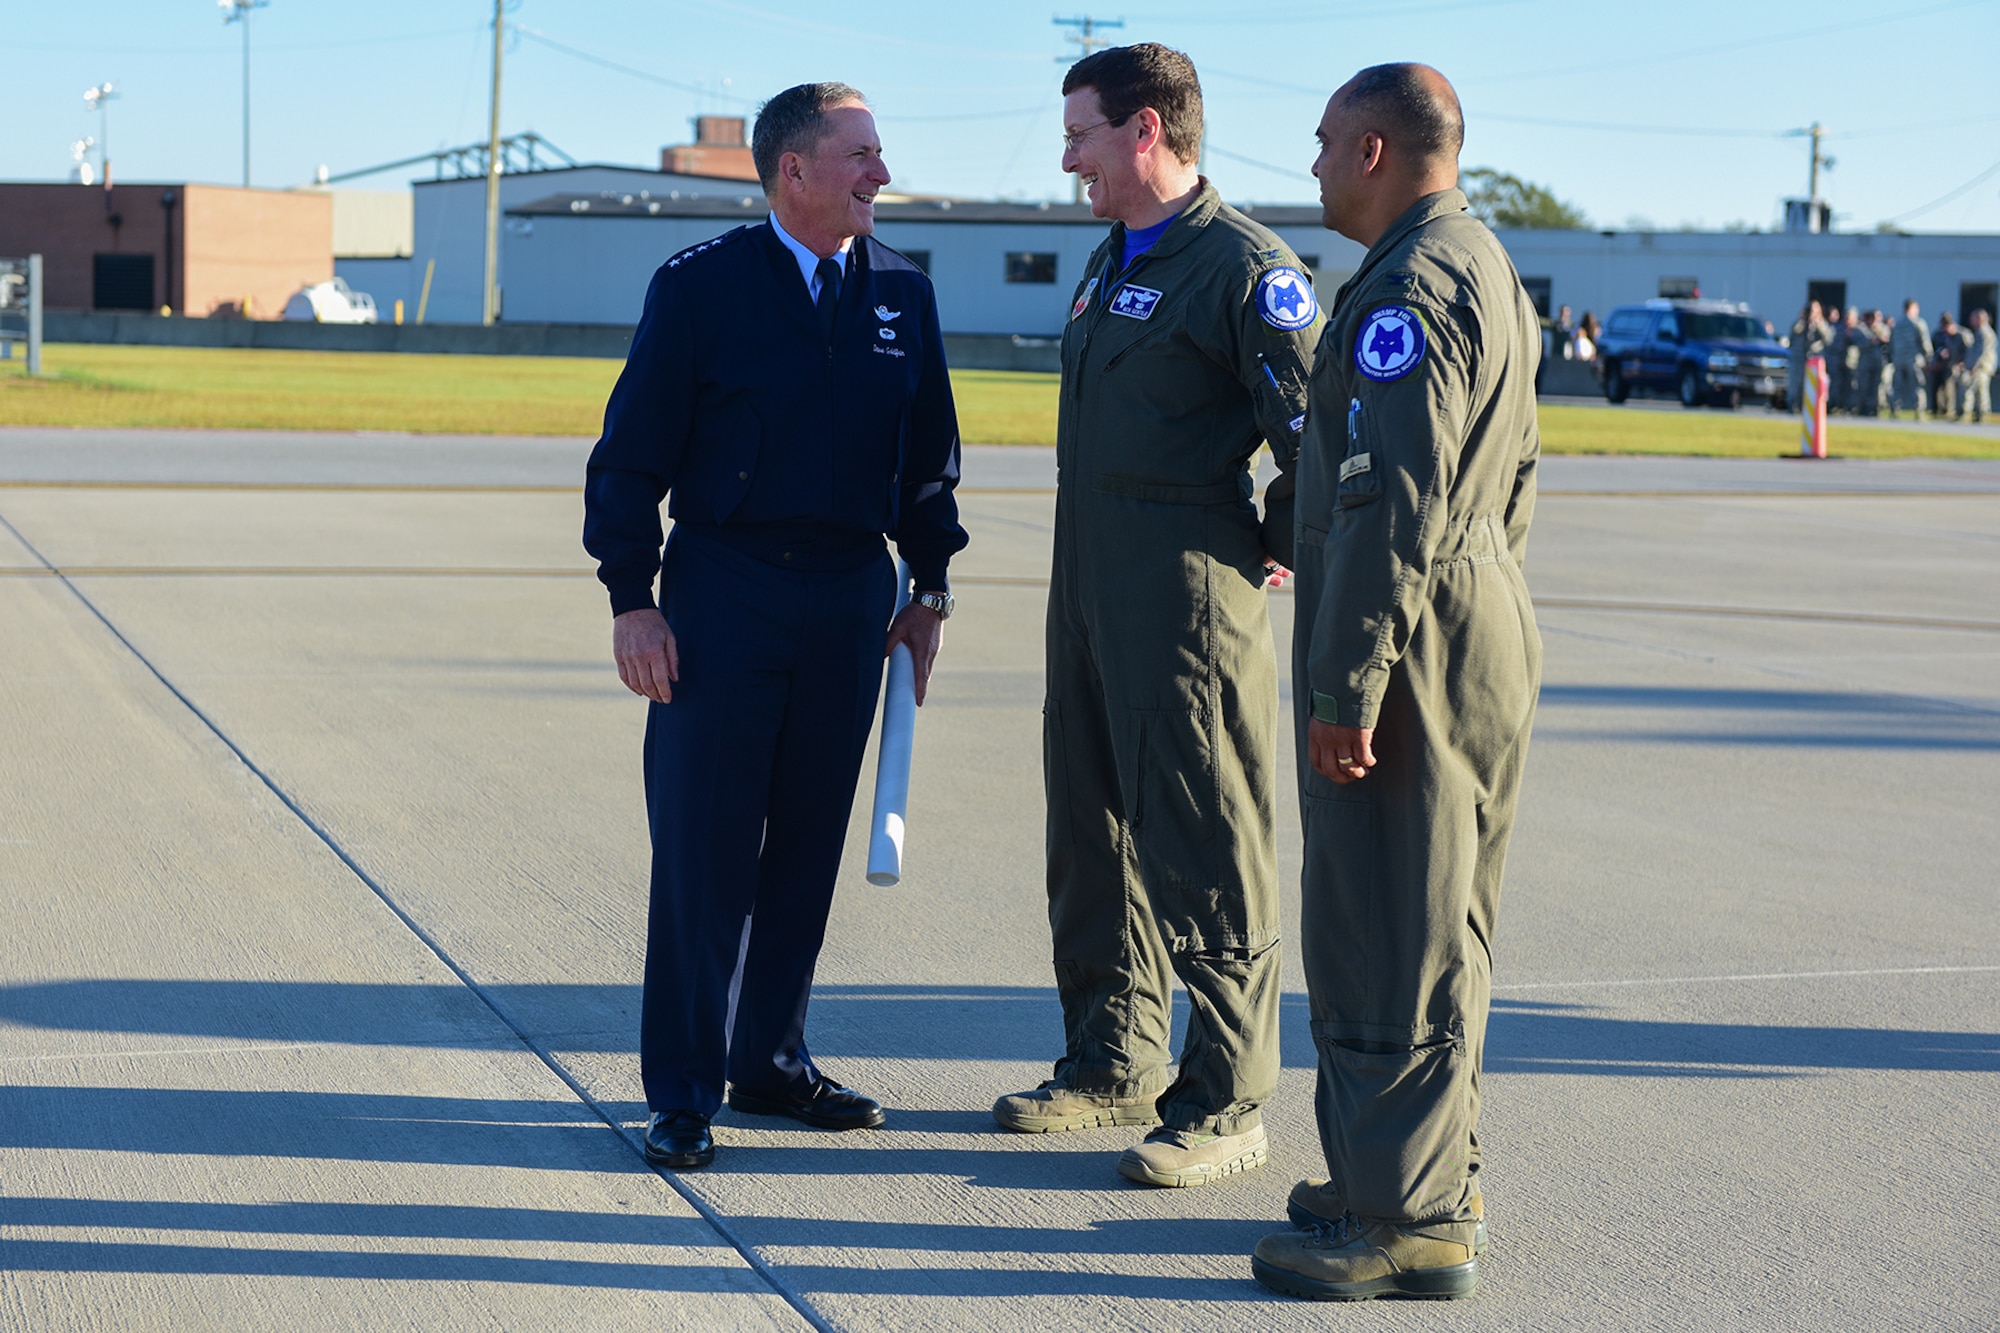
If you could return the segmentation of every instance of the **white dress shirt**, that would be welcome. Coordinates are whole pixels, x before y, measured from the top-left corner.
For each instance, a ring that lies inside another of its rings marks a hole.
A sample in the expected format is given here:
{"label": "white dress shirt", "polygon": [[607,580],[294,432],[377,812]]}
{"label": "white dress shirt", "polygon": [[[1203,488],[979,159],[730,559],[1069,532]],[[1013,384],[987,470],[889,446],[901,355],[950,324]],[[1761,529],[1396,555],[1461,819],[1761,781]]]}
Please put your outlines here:
{"label": "white dress shirt", "polygon": [[[776,235],[798,261],[808,292],[809,298],[816,306],[821,286],[817,271],[821,258],[788,233],[773,211],[768,217]],[[837,254],[845,277],[853,237],[842,240]]]}

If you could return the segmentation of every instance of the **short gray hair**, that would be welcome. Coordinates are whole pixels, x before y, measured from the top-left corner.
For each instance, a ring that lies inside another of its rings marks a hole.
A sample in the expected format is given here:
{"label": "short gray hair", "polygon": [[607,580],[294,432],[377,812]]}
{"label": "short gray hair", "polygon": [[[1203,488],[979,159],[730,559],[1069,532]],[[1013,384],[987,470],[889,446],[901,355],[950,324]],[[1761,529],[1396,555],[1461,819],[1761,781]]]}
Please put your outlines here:
{"label": "short gray hair", "polygon": [[759,106],[752,134],[752,158],[762,187],[768,196],[777,184],[780,158],[789,151],[809,155],[826,132],[826,111],[845,104],[866,104],[861,92],[839,81],[794,85]]}

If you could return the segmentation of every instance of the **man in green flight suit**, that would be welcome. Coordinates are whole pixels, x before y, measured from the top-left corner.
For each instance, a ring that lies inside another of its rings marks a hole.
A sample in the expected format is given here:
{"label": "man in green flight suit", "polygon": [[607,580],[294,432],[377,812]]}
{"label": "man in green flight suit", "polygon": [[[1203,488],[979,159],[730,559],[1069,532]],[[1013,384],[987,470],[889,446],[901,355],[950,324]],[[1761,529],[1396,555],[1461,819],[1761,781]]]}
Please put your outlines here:
{"label": "man in green flight suit", "polygon": [[[1065,169],[1085,181],[1093,213],[1115,223],[1078,282],[1063,341],[1054,558],[1048,609],[1045,753],[1049,911],[1067,1047],[1046,1084],[995,1102],[998,1123],[1025,1132],[1159,1123],[1160,1128],[1119,1157],[1119,1172],[1149,1186],[1192,1186],[1259,1167],[1267,1156],[1260,1112],[1278,1077],[1279,921],[1274,834],[1278,694],[1265,587],[1291,556],[1290,471],[1304,422],[1305,362],[1320,316],[1309,278],[1277,236],[1225,204],[1196,170],[1203,114],[1198,76],[1184,54],[1153,43],[1102,50],[1076,63],[1065,78]],[[1177,1075],[1168,1082],[1171,986],[1178,976],[1192,1005]],[[1250,460],[1268,441],[1281,471],[1258,514]]]}
{"label": "man in green flight suit", "polygon": [[1367,68],[1332,95],[1318,132],[1323,224],[1370,248],[1335,302],[1312,369],[1309,432],[1300,454],[1294,676],[1304,836],[1301,939],[1319,1067],[1316,1112],[1330,1179],[1302,1181],[1289,1200],[1295,1230],[1265,1237],[1252,1266],[1261,1281],[1286,1294],[1323,1299],[1471,1295],[1484,1238],[1478,1111],[1495,914],[1540,676],[1540,641],[1521,567],[1535,496],[1538,437],[1533,386],[1540,345],[1537,316],[1508,257],[1456,187],[1463,118],[1450,83],[1425,65]]}

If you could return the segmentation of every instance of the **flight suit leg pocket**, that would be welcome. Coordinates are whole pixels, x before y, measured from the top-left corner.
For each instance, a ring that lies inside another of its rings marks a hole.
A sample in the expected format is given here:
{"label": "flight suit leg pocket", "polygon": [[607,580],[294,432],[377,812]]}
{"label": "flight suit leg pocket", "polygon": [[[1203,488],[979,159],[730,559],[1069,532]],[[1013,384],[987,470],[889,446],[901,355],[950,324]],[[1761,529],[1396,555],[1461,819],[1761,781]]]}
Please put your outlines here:
{"label": "flight suit leg pocket", "polygon": [[[1218,801],[1214,745],[1205,711],[1190,709],[1136,710],[1133,720],[1134,752],[1131,762],[1131,825],[1156,841],[1165,840],[1189,850],[1207,847],[1214,841]],[[1183,878],[1195,878],[1192,865],[1179,867]]]}
{"label": "flight suit leg pocket", "polygon": [[1322,1066],[1327,1115],[1323,1121],[1332,1168],[1346,1186],[1349,1208],[1362,1217],[1414,1220],[1447,1213],[1461,1203],[1469,1167],[1472,1123],[1468,1056],[1464,1031],[1458,1024],[1390,1035],[1369,1025],[1314,1022],[1313,1033]]}

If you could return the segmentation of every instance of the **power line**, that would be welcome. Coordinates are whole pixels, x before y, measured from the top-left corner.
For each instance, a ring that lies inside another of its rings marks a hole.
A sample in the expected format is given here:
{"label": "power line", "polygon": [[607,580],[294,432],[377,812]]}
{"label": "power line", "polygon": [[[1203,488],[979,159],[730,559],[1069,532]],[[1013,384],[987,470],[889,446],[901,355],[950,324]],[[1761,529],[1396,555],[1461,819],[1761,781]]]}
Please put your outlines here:
{"label": "power line", "polygon": [[1360,22],[1388,18],[1404,18],[1433,13],[1490,8],[1521,3],[1525,0],[1445,0],[1441,3],[1402,5],[1366,10],[1338,10],[1324,4],[1298,8],[1247,10],[1232,7],[1227,13],[1217,13],[1214,9],[1173,13],[1149,13],[1147,17],[1151,22],[1165,23],[1238,25],[1281,22],[1291,24],[1334,22]]}
{"label": "power line", "polygon": [[650,73],[567,45],[535,29],[518,24],[510,24],[510,28],[522,36],[573,58],[645,81],[706,97],[712,97],[746,106],[753,105],[754,100],[721,93],[715,89]]}
{"label": "power line", "polygon": [[1578,130],[1675,136],[1774,139],[1783,136],[1784,131],[1751,130],[1575,121],[1483,111],[1466,114],[1468,123],[1491,121]]}
{"label": "power line", "polygon": [[[1097,19],[1087,14],[1082,16],[1066,18],[1058,16],[1051,19],[1053,25],[1078,28],[1078,32],[1063,35],[1065,40],[1076,44],[1080,50],[1074,61],[1086,58],[1096,50],[1114,45],[1110,40],[1094,37],[1094,31],[1099,28],[1124,28],[1124,19],[1110,20]],[[1067,56],[1057,56],[1058,63],[1065,60]]]}
{"label": "power line", "polygon": [[1204,145],[1204,151],[1276,174],[1300,180],[1313,181],[1317,179],[1309,173],[1278,166],[1226,150],[1209,142]]}
{"label": "power line", "polygon": [[1933,210],[1953,201],[2000,172],[2000,162],[1996,162],[1990,167],[1968,182],[1945,195],[1920,207],[1888,219],[1889,223],[1897,223]]}

